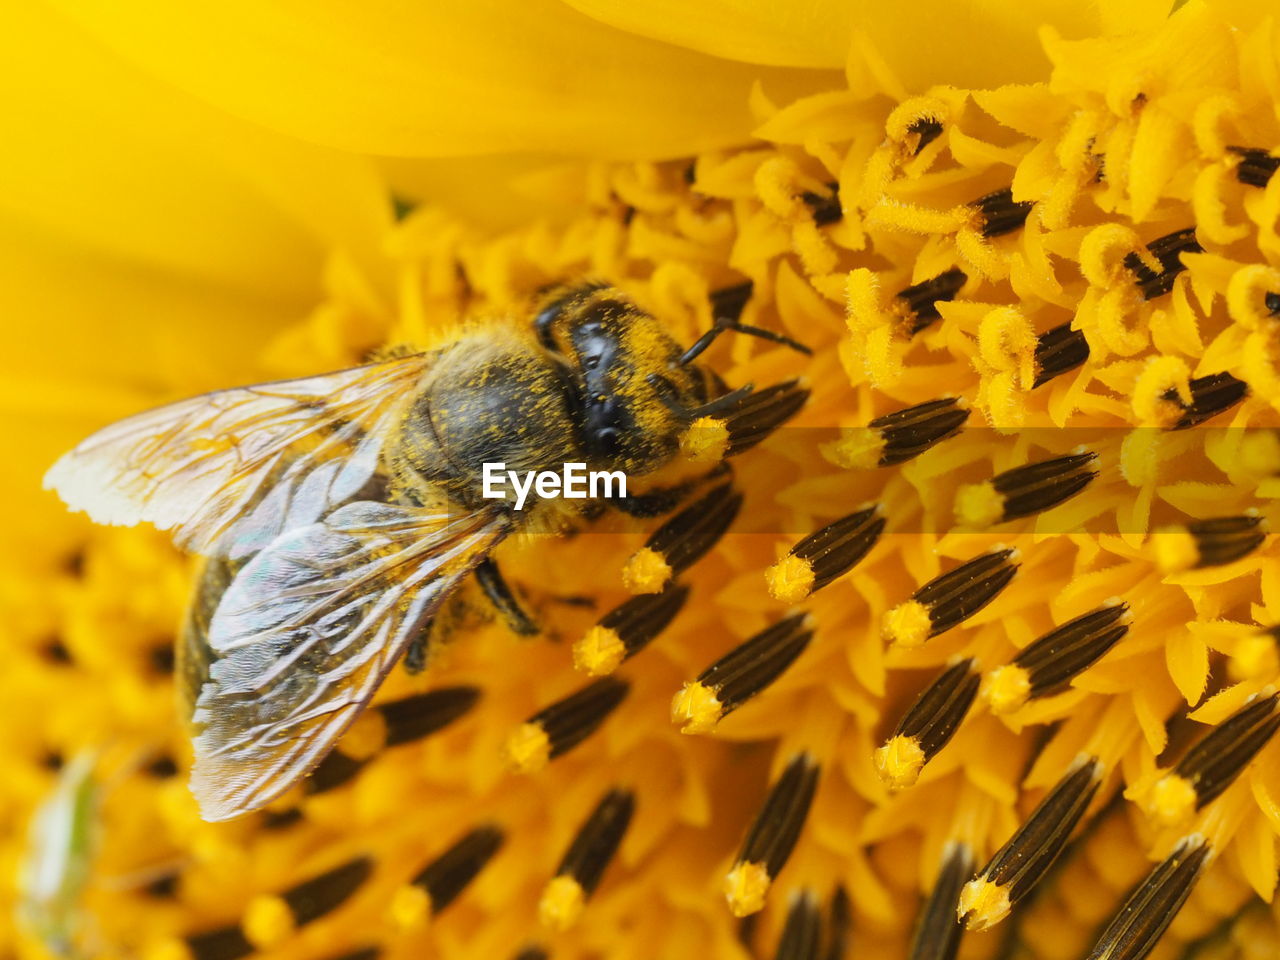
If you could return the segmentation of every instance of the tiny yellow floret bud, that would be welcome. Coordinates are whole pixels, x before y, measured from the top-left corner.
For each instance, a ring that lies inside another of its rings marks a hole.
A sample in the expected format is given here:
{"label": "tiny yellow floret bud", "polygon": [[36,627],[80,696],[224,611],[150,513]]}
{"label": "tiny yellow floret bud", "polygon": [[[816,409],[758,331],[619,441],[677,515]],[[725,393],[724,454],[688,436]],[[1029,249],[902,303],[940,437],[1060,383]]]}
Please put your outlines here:
{"label": "tiny yellow floret bud", "polygon": [[800,557],[788,554],[768,569],[765,574],[768,589],[771,596],[782,603],[791,604],[800,602],[810,595],[815,579],[814,571],[810,562]]}
{"label": "tiny yellow floret bud", "polygon": [[885,784],[891,791],[898,791],[914,786],[925,764],[925,756],[922,748],[916,739],[902,735],[895,735],[875,751],[874,760],[877,771]]}
{"label": "tiny yellow floret bud", "polygon": [[740,918],[759,912],[764,906],[766,895],[772,882],[764,864],[752,862],[740,862],[725,877],[723,888],[730,909],[734,916]]}
{"label": "tiny yellow floret bud", "polygon": [[996,715],[1007,714],[1019,709],[1027,703],[1031,690],[1030,673],[1024,668],[1011,663],[994,669],[988,676],[986,694],[992,713]]}
{"label": "tiny yellow floret bud", "polygon": [[633,594],[660,593],[672,576],[672,570],[663,555],[645,546],[635,553],[626,563],[622,572],[624,586]]}
{"label": "tiny yellow floret bud", "polygon": [[673,723],[682,724],[681,732],[687,734],[696,734],[707,733],[714,729],[722,715],[723,708],[714,691],[701,683],[694,681],[685,684],[681,691],[672,700],[671,715]]}
{"label": "tiny yellow floret bud", "polygon": [[889,610],[884,616],[882,623],[882,632],[885,639],[905,647],[917,647],[924,644],[929,638],[932,627],[932,623],[927,608],[916,600],[909,600]]}
{"label": "tiny yellow floret bud", "polygon": [[1008,886],[996,884],[987,879],[979,878],[968,882],[962,889],[957,906],[957,917],[966,924],[967,929],[975,931],[985,930],[997,924],[1007,916],[1011,909]]}
{"label": "tiny yellow floret bud", "polygon": [[572,650],[575,668],[592,676],[602,676],[613,672],[624,660],[626,653],[625,645],[615,630],[595,624],[575,645]]}
{"label": "tiny yellow floret bud", "polygon": [[585,900],[584,890],[576,880],[569,876],[557,876],[551,880],[542,893],[538,907],[539,922],[545,927],[558,932],[566,931],[575,923],[583,911]]}
{"label": "tiny yellow floret bud", "polygon": [[509,738],[506,747],[507,757],[512,767],[521,773],[533,773],[545,767],[550,759],[550,741],[547,734],[540,725],[533,723],[524,723]]}

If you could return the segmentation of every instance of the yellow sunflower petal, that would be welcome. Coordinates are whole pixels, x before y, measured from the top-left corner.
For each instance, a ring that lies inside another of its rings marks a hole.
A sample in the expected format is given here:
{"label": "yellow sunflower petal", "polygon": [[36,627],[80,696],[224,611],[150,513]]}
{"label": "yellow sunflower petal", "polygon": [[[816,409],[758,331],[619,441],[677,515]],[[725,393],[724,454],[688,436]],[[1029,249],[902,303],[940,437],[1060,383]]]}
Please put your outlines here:
{"label": "yellow sunflower petal", "polygon": [[525,150],[599,156],[656,157],[673,156],[743,141],[753,127],[747,96],[757,80],[777,99],[818,90],[832,75],[805,71],[754,68],[719,60],[610,28],[554,0],[507,3],[496,0],[450,4],[409,4],[380,0],[356,5],[328,2],[263,5],[245,0],[195,7],[150,0],[94,0],[64,5],[70,14],[119,50],[168,81],[236,114],[309,140],[374,154],[435,156]]}

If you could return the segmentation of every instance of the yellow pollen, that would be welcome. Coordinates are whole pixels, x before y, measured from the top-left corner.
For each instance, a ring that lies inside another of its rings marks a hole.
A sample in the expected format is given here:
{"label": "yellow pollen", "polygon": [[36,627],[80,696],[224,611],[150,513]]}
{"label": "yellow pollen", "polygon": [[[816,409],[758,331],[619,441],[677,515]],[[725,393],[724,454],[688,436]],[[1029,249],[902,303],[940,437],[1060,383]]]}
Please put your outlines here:
{"label": "yellow pollen", "polygon": [[430,895],[427,890],[417,884],[404,884],[395,890],[388,905],[388,919],[397,930],[404,932],[419,929],[426,925],[430,918],[432,908]]}
{"label": "yellow pollen", "polygon": [[1168,574],[1178,573],[1193,568],[1199,563],[1200,555],[1195,539],[1190,533],[1184,530],[1169,529],[1162,531],[1157,531],[1153,537],[1156,562],[1163,573]]}
{"label": "yellow pollen", "polygon": [[243,931],[247,940],[260,950],[277,946],[293,934],[295,927],[293,915],[287,903],[280,896],[270,895],[260,895],[251,901],[246,911],[242,925]]}
{"label": "yellow pollen", "polygon": [[810,595],[815,579],[815,575],[811,563],[800,557],[788,554],[768,569],[765,574],[769,592],[773,598],[783,603],[791,604],[800,602]]}
{"label": "yellow pollen", "polygon": [[691,462],[699,464],[714,464],[723,459],[728,449],[730,437],[728,427],[722,419],[711,417],[700,417],[693,421],[680,438],[680,447],[682,455]]}
{"label": "yellow pollen", "polygon": [[722,705],[716,696],[716,692],[699,682],[695,681],[685,684],[681,691],[676,694],[672,701],[671,716],[673,723],[682,724],[681,732],[685,734],[700,734],[712,731],[722,716]]}
{"label": "yellow pollen", "polygon": [[550,759],[550,741],[547,734],[540,725],[533,723],[523,723],[509,738],[506,745],[506,752],[509,763],[516,770],[523,773],[533,773],[545,767]]}
{"label": "yellow pollen", "polygon": [[622,662],[625,657],[626,649],[616,631],[596,624],[575,644],[572,651],[575,668],[592,676],[602,676],[613,672]]}
{"label": "yellow pollen", "polygon": [[363,760],[373,756],[385,746],[387,729],[385,717],[380,711],[369,709],[362,713],[343,736],[340,742],[341,752],[356,760]]}
{"label": "yellow pollen", "polygon": [[544,889],[538,905],[538,915],[540,923],[545,927],[558,932],[565,932],[578,920],[584,908],[585,894],[581,885],[571,876],[557,876],[550,881]]}
{"label": "yellow pollen", "polygon": [[927,607],[914,600],[910,600],[896,606],[885,613],[882,622],[882,635],[889,641],[908,648],[921,646],[928,640],[932,626]]}
{"label": "yellow pollen", "polygon": [[1185,822],[1194,811],[1197,799],[1195,791],[1191,782],[1180,776],[1171,773],[1164,776],[1152,786],[1145,800],[1144,807],[1152,819],[1161,826],[1171,827]]}
{"label": "yellow pollen", "polygon": [[745,861],[739,863],[726,875],[723,886],[724,892],[731,911],[734,916],[740,918],[759,912],[764,906],[765,898],[772,881],[764,865],[756,862]]}
{"label": "yellow pollen", "polygon": [[846,469],[871,469],[877,467],[884,450],[884,438],[878,430],[865,427],[861,428],[845,428],[838,439],[822,445],[819,450],[829,462]]}
{"label": "yellow pollen", "polygon": [[896,792],[914,786],[925,763],[924,752],[916,739],[902,735],[895,735],[875,751],[874,760],[878,774],[889,789]]}
{"label": "yellow pollen", "polygon": [[643,547],[628,559],[622,572],[624,586],[633,594],[660,593],[672,576],[672,569],[662,555],[648,547]]}
{"label": "yellow pollen", "polygon": [[1026,669],[1013,664],[997,667],[987,677],[987,697],[992,713],[998,715],[1010,713],[1024,706],[1028,700],[1031,688],[1030,675]]}
{"label": "yellow pollen", "polygon": [[1002,520],[1005,505],[1003,497],[994,487],[989,480],[978,484],[965,485],[958,491],[955,502],[955,515],[958,523],[967,527],[985,528]]}
{"label": "yellow pollen", "polygon": [[977,931],[985,930],[997,924],[1007,916],[1011,909],[1008,887],[996,884],[987,879],[980,878],[969,881],[963,888],[957,904],[957,917],[966,924],[967,929]]}

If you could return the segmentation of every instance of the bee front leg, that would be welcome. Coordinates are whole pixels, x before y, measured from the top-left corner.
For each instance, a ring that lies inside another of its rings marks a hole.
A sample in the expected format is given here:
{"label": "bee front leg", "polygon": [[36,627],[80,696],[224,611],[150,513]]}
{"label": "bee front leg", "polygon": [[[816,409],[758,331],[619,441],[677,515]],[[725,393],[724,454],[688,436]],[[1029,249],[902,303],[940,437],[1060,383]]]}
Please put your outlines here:
{"label": "bee front leg", "polygon": [[490,557],[478,564],[474,572],[477,583],[499,615],[511,630],[521,636],[536,636],[541,630],[534,619],[526,612],[501,574],[496,564]]}

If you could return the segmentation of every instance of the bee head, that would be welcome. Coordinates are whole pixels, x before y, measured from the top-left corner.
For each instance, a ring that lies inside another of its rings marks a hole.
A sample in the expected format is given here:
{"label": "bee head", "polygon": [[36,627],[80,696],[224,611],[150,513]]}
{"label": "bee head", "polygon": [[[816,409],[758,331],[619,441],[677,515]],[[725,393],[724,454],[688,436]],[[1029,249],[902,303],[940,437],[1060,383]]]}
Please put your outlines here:
{"label": "bee head", "polygon": [[683,423],[678,411],[682,405],[692,407],[704,402],[710,385],[706,374],[697,367],[679,365],[682,349],[658,320],[637,308],[616,290],[605,286],[590,286],[559,297],[539,312],[535,323],[542,345],[564,357],[577,387],[579,419],[585,451],[601,463],[636,473],[650,472],[665,463],[676,451]]}

